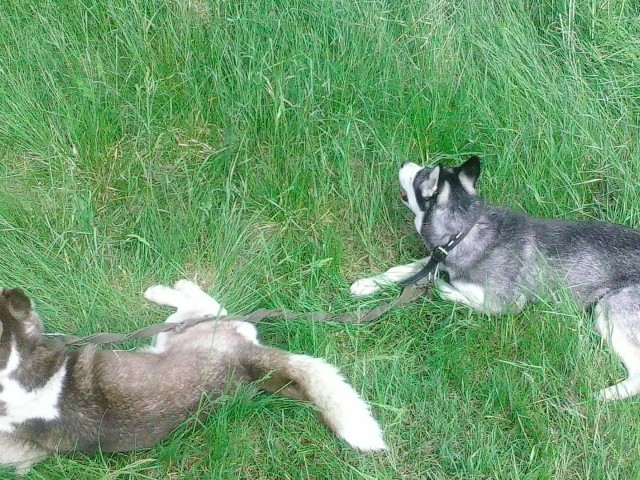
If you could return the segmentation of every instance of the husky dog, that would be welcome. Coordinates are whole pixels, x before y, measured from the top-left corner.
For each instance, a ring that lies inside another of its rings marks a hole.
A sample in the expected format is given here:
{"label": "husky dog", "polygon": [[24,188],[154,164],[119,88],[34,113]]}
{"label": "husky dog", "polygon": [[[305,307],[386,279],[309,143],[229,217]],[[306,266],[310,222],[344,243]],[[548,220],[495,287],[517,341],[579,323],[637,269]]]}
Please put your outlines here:
{"label": "husky dog", "polygon": [[[615,224],[600,222],[583,222],[533,218],[525,214],[488,205],[476,194],[476,185],[480,172],[480,159],[474,155],[456,169],[443,166],[422,167],[412,163],[403,163],[399,172],[402,202],[415,214],[414,224],[429,251],[448,243],[451,238],[462,237],[438,267],[449,276],[449,283],[442,280],[436,282],[443,299],[461,303],[476,310],[492,314],[521,310],[528,303],[541,298],[548,298],[561,289],[568,291],[580,307],[593,307],[596,329],[607,340],[626,368],[628,375],[624,381],[600,391],[598,397],[605,400],[623,399],[640,393],[640,232]],[[380,275],[356,281],[350,288],[353,295],[368,295],[387,285],[401,281],[416,274],[429,261],[429,257],[410,264],[395,267]]]}
{"label": "husky dog", "polygon": [[[0,465],[14,467],[23,474],[36,462],[56,452],[77,451],[125,451],[150,447],[165,438],[191,414],[197,411],[204,393],[215,397],[237,385],[257,381],[260,388],[314,404],[329,428],[353,447],[363,451],[386,449],[378,423],[372,417],[369,409],[353,388],[349,386],[335,368],[323,360],[263,346],[258,342],[256,328],[250,323],[224,320],[200,323],[180,333],[160,333],[151,347],[136,351],[103,350],[90,346],[68,351],[60,342],[43,336],[41,320],[28,297],[19,289],[2,289],[0,293]],[[202,315],[226,315],[227,311],[194,283],[182,279],[172,287],[159,285],[151,287],[143,294],[150,302],[178,309],[166,321],[176,322]]]}

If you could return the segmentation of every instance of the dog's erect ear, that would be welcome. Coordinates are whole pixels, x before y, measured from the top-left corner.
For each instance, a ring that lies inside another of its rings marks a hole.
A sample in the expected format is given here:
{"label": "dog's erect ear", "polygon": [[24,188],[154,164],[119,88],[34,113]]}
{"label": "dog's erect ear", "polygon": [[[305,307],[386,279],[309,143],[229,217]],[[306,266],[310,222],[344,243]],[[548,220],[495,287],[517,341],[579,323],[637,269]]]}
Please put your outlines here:
{"label": "dog's erect ear", "polygon": [[43,326],[41,318],[35,311],[32,302],[28,296],[20,288],[12,289],[4,288],[1,294],[9,312],[13,317],[23,325],[24,333],[36,339],[40,337],[43,331]]}
{"label": "dog's erect ear", "polygon": [[426,179],[421,183],[420,188],[420,192],[423,198],[428,198],[434,195],[437,189],[439,176],[440,172],[440,167],[436,166],[430,173]]}
{"label": "dog's erect ear", "polygon": [[475,187],[481,171],[480,157],[473,155],[467,161],[457,168],[460,182],[465,191],[472,195],[476,193]]}
{"label": "dog's erect ear", "polygon": [[3,296],[9,311],[14,317],[16,319],[23,322],[29,318],[32,308],[31,301],[20,288],[12,289],[6,288],[2,290],[2,296]]}

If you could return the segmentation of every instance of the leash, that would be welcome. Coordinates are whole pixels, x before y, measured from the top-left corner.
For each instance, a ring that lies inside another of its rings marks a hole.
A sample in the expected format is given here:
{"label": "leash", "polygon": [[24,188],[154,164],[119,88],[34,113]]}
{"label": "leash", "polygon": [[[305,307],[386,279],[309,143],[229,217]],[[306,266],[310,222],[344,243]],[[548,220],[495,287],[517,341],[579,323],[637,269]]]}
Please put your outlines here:
{"label": "leash", "polygon": [[174,323],[163,322],[145,327],[128,334],[110,333],[99,333],[83,337],[56,333],[44,335],[59,338],[65,346],[78,346],[90,344],[99,345],[149,338],[165,332],[173,331],[178,334],[189,328],[201,323],[211,321],[242,321],[256,324],[263,319],[274,318],[281,318],[287,320],[304,320],[316,322],[333,322],[351,324],[373,322],[393,308],[411,303],[428,291],[429,286],[435,279],[438,273],[439,266],[446,258],[454,247],[460,243],[476,224],[476,219],[467,229],[452,236],[446,244],[434,248],[426,265],[417,273],[397,284],[403,288],[401,295],[393,301],[378,306],[372,309],[331,315],[325,312],[296,313],[285,309],[259,309],[249,315],[208,315],[191,318],[182,322]]}
{"label": "leash", "polygon": [[389,303],[383,304],[371,309],[332,315],[325,312],[296,313],[285,309],[259,309],[249,315],[210,315],[195,317],[176,323],[160,323],[147,326],[128,334],[108,333],[99,333],[83,337],[63,334],[45,334],[45,335],[59,338],[65,346],[79,346],[89,344],[98,345],[124,342],[152,337],[160,333],[172,331],[176,333],[180,333],[189,328],[201,323],[211,321],[241,321],[255,323],[268,318],[282,318],[286,320],[305,320],[317,322],[335,322],[349,324],[368,323],[376,320],[393,308],[411,303],[427,292],[428,288],[425,284],[405,286],[399,297]]}

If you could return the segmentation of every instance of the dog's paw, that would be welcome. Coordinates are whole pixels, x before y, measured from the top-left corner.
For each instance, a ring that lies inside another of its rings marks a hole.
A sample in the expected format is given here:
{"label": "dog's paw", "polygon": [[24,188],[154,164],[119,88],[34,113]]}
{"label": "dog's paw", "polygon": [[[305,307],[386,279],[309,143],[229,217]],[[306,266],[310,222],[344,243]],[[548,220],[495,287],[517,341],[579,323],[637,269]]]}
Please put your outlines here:
{"label": "dog's paw", "polygon": [[218,315],[228,315],[227,310],[223,308],[216,300],[201,289],[198,285],[191,281],[184,279],[177,281],[174,285],[174,289],[182,293],[191,299],[192,301],[190,308],[205,311],[209,314]]}
{"label": "dog's paw", "polygon": [[620,382],[611,386],[600,390],[596,395],[599,400],[604,401],[622,400],[628,398],[638,395],[640,392],[640,375],[633,375]]}
{"label": "dog's paw", "polygon": [[356,296],[365,296],[370,295],[379,291],[382,289],[380,282],[376,277],[370,277],[368,278],[360,279],[353,283],[350,287],[350,291],[351,295]]}
{"label": "dog's paw", "polygon": [[170,287],[163,285],[155,285],[146,289],[143,294],[144,298],[151,302],[159,305],[172,307],[177,309],[185,304],[188,300],[182,293]]}
{"label": "dog's paw", "polygon": [[600,390],[595,394],[595,398],[600,401],[605,402],[623,399],[627,397],[626,392],[620,392],[615,385]]}
{"label": "dog's paw", "polygon": [[206,294],[197,284],[189,280],[185,279],[181,279],[176,282],[173,287],[174,289],[179,291],[183,293],[188,296],[195,297],[201,296]]}
{"label": "dog's paw", "polygon": [[469,304],[468,299],[457,290],[445,281],[441,279],[437,279],[434,283],[435,286],[441,299],[448,301],[460,303]]}

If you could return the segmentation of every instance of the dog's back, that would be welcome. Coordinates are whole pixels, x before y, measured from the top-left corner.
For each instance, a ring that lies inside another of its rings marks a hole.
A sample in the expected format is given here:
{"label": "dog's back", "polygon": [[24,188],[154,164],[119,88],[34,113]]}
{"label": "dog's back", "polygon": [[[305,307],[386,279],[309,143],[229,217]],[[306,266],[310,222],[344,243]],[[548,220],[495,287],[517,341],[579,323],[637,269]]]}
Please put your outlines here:
{"label": "dog's back", "polygon": [[602,222],[583,222],[535,218],[519,212],[488,206],[483,203],[474,232],[470,236],[470,241],[451,254],[447,267],[452,280],[461,279],[487,285],[509,297],[507,290],[519,289],[531,299],[559,288],[567,288],[578,304],[584,306],[592,303],[609,291],[635,283],[640,283],[640,232],[620,225]]}

